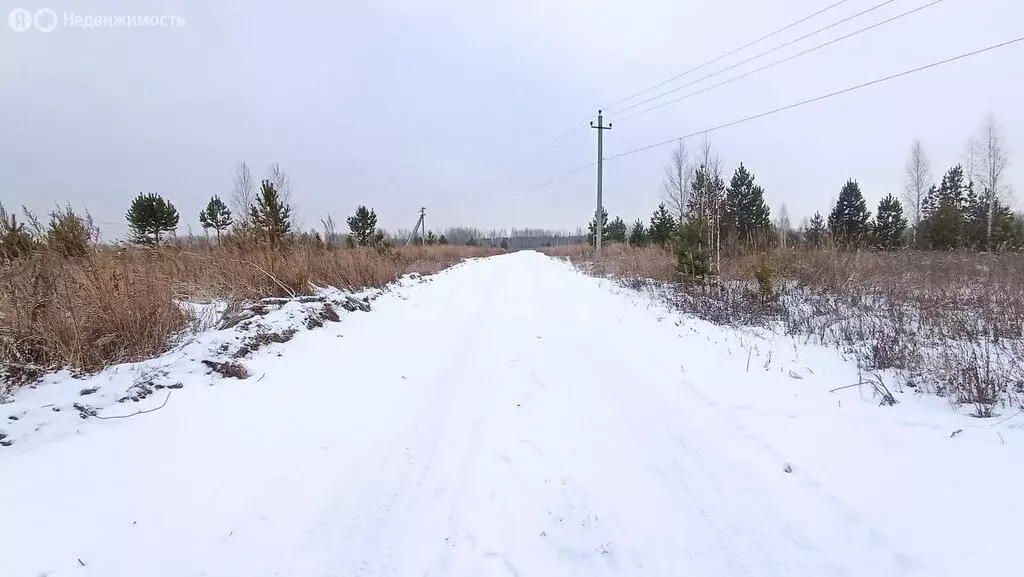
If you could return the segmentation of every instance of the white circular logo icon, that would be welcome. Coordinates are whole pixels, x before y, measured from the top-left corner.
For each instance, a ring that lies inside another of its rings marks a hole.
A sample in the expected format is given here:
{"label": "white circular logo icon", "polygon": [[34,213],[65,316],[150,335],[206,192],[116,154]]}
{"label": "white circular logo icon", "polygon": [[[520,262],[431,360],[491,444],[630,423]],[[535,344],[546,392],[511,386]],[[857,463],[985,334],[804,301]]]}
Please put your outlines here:
{"label": "white circular logo icon", "polygon": [[33,15],[29,10],[21,8],[15,8],[9,13],[8,22],[11,29],[17,32],[24,32],[30,30],[33,25]]}
{"label": "white circular logo icon", "polygon": [[34,24],[37,29],[42,32],[49,32],[55,29],[57,25],[57,13],[53,10],[48,8],[44,8],[39,10],[34,14],[33,19]]}

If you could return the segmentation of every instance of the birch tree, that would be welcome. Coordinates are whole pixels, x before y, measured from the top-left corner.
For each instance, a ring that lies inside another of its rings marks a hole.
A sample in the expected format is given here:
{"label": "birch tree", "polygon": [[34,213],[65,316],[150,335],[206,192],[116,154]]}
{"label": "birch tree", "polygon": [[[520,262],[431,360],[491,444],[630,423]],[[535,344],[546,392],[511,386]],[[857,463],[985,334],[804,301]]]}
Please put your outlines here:
{"label": "birch tree", "polygon": [[975,158],[977,175],[981,190],[982,198],[988,209],[986,237],[986,244],[990,250],[992,246],[993,223],[995,219],[997,203],[1004,197],[1009,195],[1009,188],[1006,182],[1006,171],[1009,165],[1009,160],[1001,132],[1001,128],[994,116],[990,114],[982,127],[980,135],[975,144]]}
{"label": "birch tree", "polygon": [[775,223],[779,237],[780,246],[786,248],[788,244],[788,240],[791,233],[792,226],[787,207],[785,204],[781,204],[778,212],[778,216]]}
{"label": "birch tree", "polygon": [[683,222],[690,196],[690,185],[692,173],[686,148],[681,138],[677,147],[672,151],[669,164],[665,169],[665,179],[663,183],[663,199],[674,215],[679,223]]}
{"label": "birch tree", "polygon": [[242,161],[236,168],[235,180],[232,191],[230,200],[234,215],[236,225],[245,226],[250,222],[250,209],[254,199],[256,185],[251,172],[246,162]]}
{"label": "birch tree", "polygon": [[292,186],[289,178],[281,166],[279,162],[275,162],[268,167],[266,179],[270,181],[278,192],[283,203],[288,205],[292,205]]}
{"label": "birch tree", "polygon": [[915,140],[912,146],[911,154],[906,166],[906,176],[903,196],[913,226],[915,238],[922,219],[922,203],[931,185],[930,163],[919,140]]}
{"label": "birch tree", "polygon": [[701,230],[700,237],[714,256],[716,274],[720,272],[721,225],[725,186],[722,176],[722,165],[720,157],[713,150],[706,137],[694,165],[696,165],[692,173],[691,188],[692,193],[688,201],[686,218],[688,222],[698,222]]}
{"label": "birch tree", "polygon": [[973,136],[968,138],[964,151],[962,166],[963,166],[968,183],[974,183],[976,178],[976,170],[978,150],[977,140]]}

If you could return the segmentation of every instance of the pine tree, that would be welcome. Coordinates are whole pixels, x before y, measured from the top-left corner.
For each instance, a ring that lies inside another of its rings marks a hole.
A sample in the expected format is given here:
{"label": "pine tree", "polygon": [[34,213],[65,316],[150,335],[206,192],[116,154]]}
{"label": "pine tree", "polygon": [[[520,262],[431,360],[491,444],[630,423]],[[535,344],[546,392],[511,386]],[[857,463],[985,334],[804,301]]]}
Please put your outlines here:
{"label": "pine tree", "polygon": [[608,243],[625,243],[627,239],[627,226],[621,217],[617,217],[609,223],[608,222],[606,234],[604,236]]}
{"label": "pine tree", "polygon": [[1017,232],[1018,226],[1017,217],[1008,206],[995,198],[993,210],[993,231],[991,239],[991,248],[994,250],[1011,250],[1019,247],[1020,243],[1024,242],[1024,238],[1019,238]]}
{"label": "pine tree", "polygon": [[216,230],[218,244],[220,244],[221,236],[221,232],[231,226],[232,222],[232,216],[230,211],[226,204],[222,202],[219,196],[214,195],[210,200],[206,208],[200,212],[199,217],[200,223],[204,229],[212,228]]}
{"label": "pine tree", "polygon": [[[709,164],[702,164],[695,169],[691,184],[692,193],[689,200],[687,223],[679,225],[681,230],[686,229],[686,236],[693,237],[694,231],[698,231],[701,236],[692,239],[696,244],[692,253],[702,263],[704,258],[710,259],[712,254],[720,258],[722,222],[725,186],[718,171],[716,162]],[[700,268],[699,263],[694,265],[694,271]],[[696,276],[704,277],[705,272]]]}
{"label": "pine tree", "polygon": [[677,224],[674,218],[668,211],[664,203],[661,203],[653,214],[650,221],[650,227],[648,230],[648,237],[651,244],[665,246],[669,245],[676,230]]}
{"label": "pine tree", "polygon": [[675,248],[677,260],[677,270],[684,278],[704,280],[711,272],[710,250],[707,243],[708,227],[707,220],[696,218],[691,218],[680,228]]}
{"label": "pine tree", "polygon": [[986,198],[987,194],[979,195],[973,190],[973,183],[969,183],[963,195],[963,200],[961,210],[963,224],[961,242],[962,246],[978,249],[982,249],[988,245],[989,204]]}
{"label": "pine tree", "polygon": [[1007,243],[1006,250],[1024,250],[1024,212],[1013,214],[1006,222],[1006,231],[1008,239]]}
{"label": "pine tree", "polygon": [[[998,198],[993,198],[986,192],[979,195],[974,192],[973,183],[968,183],[964,198],[963,214],[964,218],[964,246],[969,246],[977,250],[996,250],[1015,245],[1016,218],[1010,208]],[[990,237],[988,229],[989,220],[992,226]]]}
{"label": "pine tree", "polygon": [[637,219],[634,224],[628,240],[629,244],[633,246],[644,246],[648,244],[648,237],[643,220],[641,219]]}
{"label": "pine tree", "polygon": [[816,212],[810,220],[804,230],[804,237],[805,241],[815,247],[819,247],[823,246],[826,240],[827,230],[824,219],[820,212]]}
{"label": "pine tree", "polygon": [[67,257],[81,257],[87,254],[91,246],[99,237],[99,231],[88,212],[81,216],[68,204],[63,208],[51,212],[49,225],[45,235],[46,243],[49,248]]}
{"label": "pine tree", "polygon": [[870,231],[869,222],[871,214],[866,208],[866,203],[857,182],[851,179],[843,186],[838,200],[829,218],[829,228],[836,241],[849,246],[857,246],[867,237]]}
{"label": "pine tree", "polygon": [[741,162],[739,167],[735,172],[729,186],[726,190],[723,229],[727,237],[733,234],[741,241],[750,243],[761,233],[768,230],[771,224],[770,211],[764,200],[763,188],[758,185],[754,184],[754,177]]}
{"label": "pine tree", "polygon": [[500,243],[500,248],[504,250],[508,250],[509,248],[509,244],[507,239],[502,239]]}
{"label": "pine tree", "polygon": [[355,214],[347,219],[347,223],[350,229],[353,241],[356,245],[364,247],[370,245],[376,230],[377,220],[377,216],[373,210],[368,209],[363,204],[357,207]]}
{"label": "pine tree", "polygon": [[725,186],[721,178],[713,168],[702,165],[696,168],[691,182],[691,193],[687,207],[687,213],[691,219],[702,219],[710,223],[718,219],[718,214],[722,209]]}
{"label": "pine tree", "polygon": [[[607,224],[608,220],[608,214],[606,209],[602,208],[601,211],[602,235],[602,244],[607,243],[609,238],[609,232]],[[587,243],[592,246],[595,244],[596,228],[596,217],[588,225]]]}
{"label": "pine tree", "polygon": [[284,239],[291,232],[291,207],[282,200],[275,185],[268,180],[263,180],[256,203],[250,207],[252,226],[256,233],[272,247],[279,247]]}
{"label": "pine tree", "polygon": [[439,238],[438,240],[438,244],[441,245],[445,245],[449,244],[449,242],[445,234],[442,233]]}
{"label": "pine tree", "polygon": [[434,245],[437,241],[437,237],[433,231],[428,231],[425,240],[426,245]]}
{"label": "pine tree", "polygon": [[140,193],[133,201],[126,215],[132,234],[132,241],[138,244],[159,246],[162,234],[176,230],[178,224],[179,216],[174,206],[155,193],[145,194]]}
{"label": "pine tree", "polygon": [[923,216],[919,238],[925,241],[932,249],[946,249],[957,248],[969,245],[971,240],[971,212],[981,211],[976,217],[985,223],[984,227],[987,232],[988,205],[980,206],[971,183],[965,184],[962,166],[958,165],[948,170],[943,177],[939,187],[932,186],[923,202]]}
{"label": "pine tree", "polygon": [[892,249],[901,246],[908,222],[904,216],[902,204],[890,193],[880,201],[873,229],[874,242],[882,249]]}
{"label": "pine tree", "polygon": [[7,212],[4,206],[0,202],[0,263],[13,260],[27,256],[39,248],[39,242],[25,227],[25,223],[19,223],[15,214]]}
{"label": "pine tree", "polygon": [[[976,195],[969,191],[965,204],[964,215],[965,219],[964,244],[978,250],[986,250],[990,247],[994,250],[1013,245],[1015,238],[1015,216],[1008,206],[1002,203],[998,198],[989,199],[984,195]],[[991,239],[988,234],[988,222],[991,217],[992,224]],[[992,207],[988,206],[991,199]]]}

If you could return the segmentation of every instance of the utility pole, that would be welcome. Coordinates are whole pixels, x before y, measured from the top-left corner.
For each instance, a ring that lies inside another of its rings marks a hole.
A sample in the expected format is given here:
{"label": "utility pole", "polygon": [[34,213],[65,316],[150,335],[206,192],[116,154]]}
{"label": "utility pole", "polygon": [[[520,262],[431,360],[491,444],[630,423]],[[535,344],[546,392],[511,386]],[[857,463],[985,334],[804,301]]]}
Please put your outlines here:
{"label": "utility pole", "polygon": [[425,236],[426,232],[425,227],[425,207],[421,207],[419,216],[415,226],[410,237],[407,241],[406,246],[415,240],[418,231],[422,230],[422,236],[424,240],[423,244],[425,245]]}
{"label": "utility pole", "polygon": [[613,128],[611,122],[606,126],[603,125],[603,118],[602,111],[599,109],[597,124],[591,121],[590,126],[598,131],[598,142],[597,181],[597,206],[595,214],[595,256],[599,259],[601,252],[603,231],[602,212],[603,214],[602,195],[603,163],[603,131]]}

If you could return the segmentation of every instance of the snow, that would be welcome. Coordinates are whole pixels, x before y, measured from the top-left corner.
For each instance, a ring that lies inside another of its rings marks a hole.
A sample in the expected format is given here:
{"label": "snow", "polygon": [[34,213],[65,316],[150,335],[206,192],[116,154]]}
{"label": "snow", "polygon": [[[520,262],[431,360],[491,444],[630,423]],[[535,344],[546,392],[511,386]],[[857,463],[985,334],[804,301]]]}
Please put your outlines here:
{"label": "snow", "polygon": [[[843,575],[1017,575],[1024,466],[1024,417],[1011,414],[983,421],[958,414],[936,397],[899,394],[896,407],[880,407],[868,388],[831,389],[859,382],[856,367],[838,352],[774,334],[719,327],[671,312],[654,298],[584,274],[567,264],[529,251],[467,262],[426,279],[407,280],[375,296],[372,311],[344,313],[340,322],[297,332],[291,341],[262,348],[242,360],[251,376],[244,380],[222,378],[200,365],[203,358],[225,358],[251,331],[299,326],[319,303],[290,303],[254,321],[261,326],[207,331],[160,358],[77,380],[58,374],[0,406],[0,417],[22,413],[26,417],[0,426],[16,442],[0,451],[0,576],[296,576]],[[161,367],[155,382],[183,382],[184,389],[160,390],[137,403],[113,400],[143,372]],[[75,410],[47,413],[40,405],[64,405],[102,394],[99,415],[163,408],[122,420],[80,419]],[[80,389],[94,386],[101,391],[81,398]]]}
{"label": "snow", "polygon": [[[353,303],[364,307],[393,287],[349,293],[330,288],[319,288],[316,295],[299,300],[269,299],[256,303],[260,313],[245,309],[234,317],[239,321],[229,329],[213,330],[219,316],[226,312],[227,303],[217,301],[204,303],[178,302],[179,306],[192,316],[197,333],[182,336],[179,344],[166,354],[154,359],[116,365],[88,378],[77,379],[67,370],[48,375],[38,383],[20,390],[14,399],[0,398],[0,432],[6,441],[17,446],[82,433],[82,412],[97,413],[99,420],[123,417],[134,413],[153,409],[169,398],[167,394],[178,389],[213,385],[217,381],[210,378],[211,369],[201,361],[232,362],[249,357],[243,347],[280,354],[281,346],[272,342],[252,344],[264,335],[286,335],[305,329],[310,319],[318,319],[325,304],[330,304],[341,317]],[[410,275],[395,283],[396,287],[410,286],[424,280],[418,275]]]}

